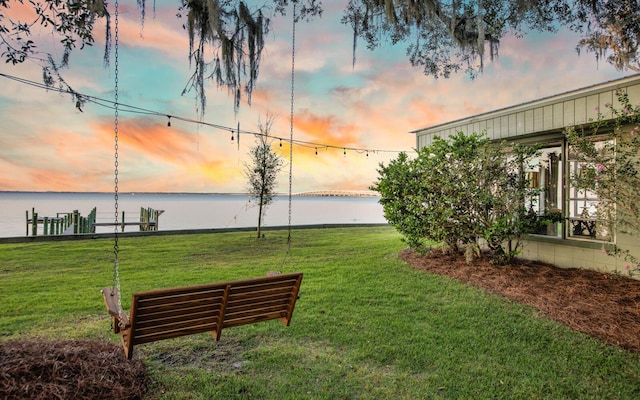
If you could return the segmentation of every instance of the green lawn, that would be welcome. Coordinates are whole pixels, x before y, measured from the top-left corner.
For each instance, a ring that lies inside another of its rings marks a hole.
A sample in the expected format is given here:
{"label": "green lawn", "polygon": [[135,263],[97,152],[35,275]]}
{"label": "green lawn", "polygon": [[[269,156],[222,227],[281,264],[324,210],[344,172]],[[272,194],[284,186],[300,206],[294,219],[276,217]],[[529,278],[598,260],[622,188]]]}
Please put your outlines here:
{"label": "green lawn", "polygon": [[[399,259],[398,253],[404,246],[398,234],[390,227],[293,230],[291,253],[287,256],[286,231],[267,231],[264,240],[256,240],[252,232],[120,238],[120,270],[124,308],[128,310],[131,293],[142,290],[262,276],[269,270],[305,272],[300,295],[290,328],[274,321],[225,330],[219,343],[206,334],[142,345],[134,353],[146,362],[152,378],[150,398],[175,399],[432,399],[633,399],[640,398],[640,356],[608,345],[550,321],[532,309],[447,278],[416,271]],[[109,338],[115,341],[99,290],[111,285],[113,274],[113,242],[108,239],[0,245],[0,341],[28,336],[48,339]]]}

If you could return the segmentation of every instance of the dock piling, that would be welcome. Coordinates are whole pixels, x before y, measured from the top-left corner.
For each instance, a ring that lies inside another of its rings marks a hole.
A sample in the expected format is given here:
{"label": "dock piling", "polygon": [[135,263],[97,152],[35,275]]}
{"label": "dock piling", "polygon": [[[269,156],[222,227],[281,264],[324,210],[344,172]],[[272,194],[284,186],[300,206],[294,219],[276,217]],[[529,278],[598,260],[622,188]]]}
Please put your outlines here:
{"label": "dock piling", "polygon": [[37,212],[32,208],[30,218],[29,211],[25,211],[26,225],[26,236],[30,235],[34,236],[38,236],[38,226],[42,223],[42,235],[49,235],[78,234],[95,233],[98,226],[118,226],[123,233],[125,230],[125,226],[138,226],[140,231],[158,231],[158,217],[165,211],[151,208],[141,208],[139,220],[135,222],[125,222],[125,211],[121,212],[122,218],[118,223],[112,222],[97,222],[97,210],[95,206],[86,217],[83,217],[78,210],[64,213],[60,212],[54,217],[39,217]]}

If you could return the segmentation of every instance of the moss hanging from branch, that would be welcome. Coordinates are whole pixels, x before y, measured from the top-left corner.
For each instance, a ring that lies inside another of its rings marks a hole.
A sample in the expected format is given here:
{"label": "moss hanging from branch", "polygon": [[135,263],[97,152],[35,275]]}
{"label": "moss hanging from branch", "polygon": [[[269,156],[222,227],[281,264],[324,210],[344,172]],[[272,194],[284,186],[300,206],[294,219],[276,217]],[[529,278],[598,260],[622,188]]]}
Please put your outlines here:
{"label": "moss hanging from branch", "polygon": [[544,0],[349,0],[342,22],[352,26],[355,37],[366,42],[369,49],[377,48],[386,38],[393,44],[406,40],[410,44],[407,50],[412,65],[423,67],[426,75],[447,77],[452,73],[464,68],[472,77],[483,71],[486,46],[492,60],[498,55],[499,41],[506,35],[522,36],[529,30],[555,32],[560,25],[583,35],[583,39],[578,43],[577,50],[584,49],[595,54],[597,58],[603,58],[620,70],[628,69],[636,71],[640,70],[640,62],[637,55],[640,44],[640,3],[636,1],[618,0],[597,1],[587,0],[560,0],[551,2]]}
{"label": "moss hanging from branch", "polygon": [[[270,20],[264,16],[261,9],[252,12],[244,1],[237,2],[236,6],[232,8],[228,2],[223,4],[215,0],[183,0],[182,10],[187,11],[187,21],[186,28],[189,36],[191,64],[195,69],[183,92],[184,93],[195,89],[199,110],[203,114],[206,106],[206,97],[204,86],[206,78],[212,78],[219,87],[225,87],[234,98],[234,110],[238,110],[243,92],[247,97],[247,102],[251,104],[251,96],[257,81],[261,56],[264,45],[264,36],[269,32]],[[211,61],[206,61],[209,55],[204,51],[210,48]]]}

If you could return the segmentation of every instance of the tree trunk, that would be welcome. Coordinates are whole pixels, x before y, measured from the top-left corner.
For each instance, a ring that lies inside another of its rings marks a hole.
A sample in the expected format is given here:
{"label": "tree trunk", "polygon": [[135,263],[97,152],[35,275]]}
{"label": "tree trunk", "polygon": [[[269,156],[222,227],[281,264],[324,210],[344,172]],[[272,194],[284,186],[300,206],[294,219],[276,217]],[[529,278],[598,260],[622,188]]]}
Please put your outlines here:
{"label": "tree trunk", "polygon": [[263,201],[262,196],[259,200],[259,212],[257,230],[257,238],[260,239],[261,237],[261,223],[262,215]]}

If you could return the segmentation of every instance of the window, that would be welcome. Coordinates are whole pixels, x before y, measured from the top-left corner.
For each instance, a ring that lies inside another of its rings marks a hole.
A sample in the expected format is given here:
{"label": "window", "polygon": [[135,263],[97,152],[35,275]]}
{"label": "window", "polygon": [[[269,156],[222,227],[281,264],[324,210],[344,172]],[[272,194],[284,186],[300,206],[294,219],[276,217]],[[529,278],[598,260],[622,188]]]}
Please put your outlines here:
{"label": "window", "polygon": [[[605,204],[598,198],[597,189],[600,168],[603,168],[595,161],[580,160],[574,148],[569,147],[569,164],[568,217],[568,237],[580,239],[586,239],[602,241],[613,241],[613,236],[611,210],[605,210]],[[613,148],[612,140],[601,140],[595,142],[595,148],[598,155],[594,157],[603,156]]]}
{"label": "window", "polygon": [[539,217],[543,223],[535,234],[556,237],[562,237],[563,227],[562,221],[563,189],[563,178],[562,145],[556,144],[542,149],[540,155],[531,162],[527,170],[527,176],[530,189],[536,189],[536,195],[527,201],[527,208],[533,210]]}

